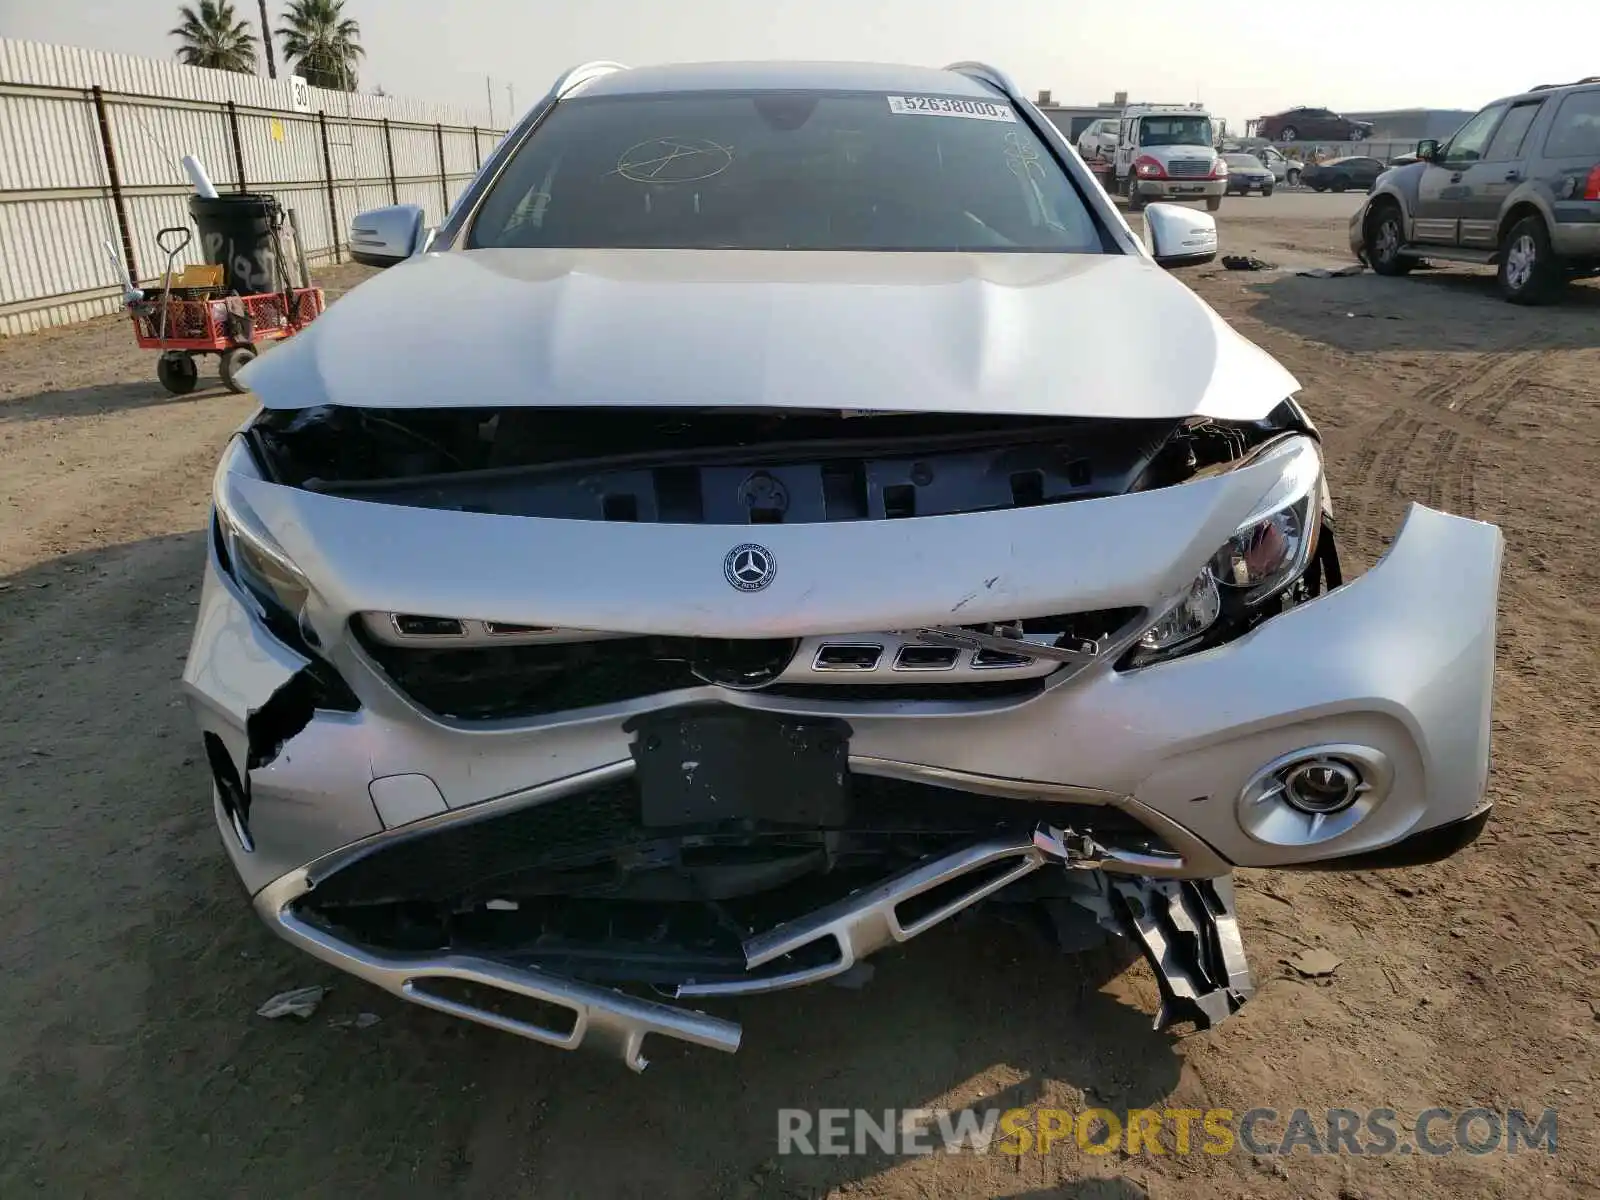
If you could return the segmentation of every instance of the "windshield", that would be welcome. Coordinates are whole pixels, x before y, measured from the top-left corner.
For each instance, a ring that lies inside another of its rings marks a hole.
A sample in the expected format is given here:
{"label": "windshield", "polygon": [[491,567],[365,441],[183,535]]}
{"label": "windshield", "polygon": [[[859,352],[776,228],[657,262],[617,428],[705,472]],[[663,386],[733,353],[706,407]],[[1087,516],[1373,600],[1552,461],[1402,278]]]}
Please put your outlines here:
{"label": "windshield", "polygon": [[1102,251],[1100,228],[1072,182],[1030,128],[1005,103],[967,98],[824,92],[748,93],[721,92],[583,98],[559,104],[521,147],[487,194],[467,239],[467,248],[514,247],[942,251]]}
{"label": "windshield", "polygon": [[1148,116],[1141,119],[1139,141],[1140,146],[1164,146],[1168,145],[1211,146],[1213,142],[1212,125],[1209,117],[1202,115],[1176,115],[1159,117]]}
{"label": "windshield", "polygon": [[1264,165],[1256,157],[1247,154],[1235,153],[1222,156],[1230,167],[1255,170],[1265,170]]}

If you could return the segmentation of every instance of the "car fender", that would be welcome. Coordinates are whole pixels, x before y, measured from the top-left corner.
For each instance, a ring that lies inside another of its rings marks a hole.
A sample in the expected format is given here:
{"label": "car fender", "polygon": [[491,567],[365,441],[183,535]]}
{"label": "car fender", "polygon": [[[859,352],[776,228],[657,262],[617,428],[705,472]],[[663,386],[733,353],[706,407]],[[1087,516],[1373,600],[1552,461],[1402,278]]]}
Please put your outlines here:
{"label": "car fender", "polygon": [[1428,164],[1418,163],[1390,169],[1381,173],[1361,210],[1363,222],[1366,214],[1376,202],[1385,197],[1393,198],[1400,206],[1404,233],[1407,240],[1414,240],[1414,220],[1420,180]]}
{"label": "car fender", "polygon": [[1510,222],[1511,214],[1517,209],[1531,206],[1537,210],[1549,231],[1556,225],[1553,200],[1547,187],[1538,179],[1524,181],[1507,195],[1501,206],[1497,221],[1497,244]]}

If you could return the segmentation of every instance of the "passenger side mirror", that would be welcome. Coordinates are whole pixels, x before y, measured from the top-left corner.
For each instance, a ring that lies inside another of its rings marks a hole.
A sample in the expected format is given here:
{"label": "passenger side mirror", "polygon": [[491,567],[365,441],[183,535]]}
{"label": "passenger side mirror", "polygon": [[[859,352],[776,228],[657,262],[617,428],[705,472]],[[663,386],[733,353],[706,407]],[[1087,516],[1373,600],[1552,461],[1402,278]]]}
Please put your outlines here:
{"label": "passenger side mirror", "polygon": [[1425,139],[1418,142],[1415,153],[1419,161],[1434,162],[1439,152],[1439,142],[1435,139]]}
{"label": "passenger side mirror", "polygon": [[1219,242],[1215,219],[1210,216],[1182,205],[1167,203],[1153,203],[1144,210],[1145,244],[1157,264],[1169,269],[1209,263],[1217,257]]}
{"label": "passenger side mirror", "polygon": [[384,207],[363,213],[353,219],[350,230],[350,250],[356,262],[375,267],[389,267],[409,258],[426,241],[423,228],[424,212],[420,206],[407,204]]}

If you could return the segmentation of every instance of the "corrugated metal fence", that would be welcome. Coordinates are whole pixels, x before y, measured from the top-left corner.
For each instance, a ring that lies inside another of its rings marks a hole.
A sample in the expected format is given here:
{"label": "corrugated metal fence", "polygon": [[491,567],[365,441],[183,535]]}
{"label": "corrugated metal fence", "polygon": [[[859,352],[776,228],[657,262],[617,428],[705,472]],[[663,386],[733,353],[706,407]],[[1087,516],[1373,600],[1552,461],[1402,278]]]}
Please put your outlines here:
{"label": "corrugated metal fence", "polygon": [[[162,227],[190,225],[186,201],[192,190],[179,160],[186,153],[201,159],[219,191],[271,192],[296,213],[312,260],[341,259],[351,216],[390,203],[416,203],[437,223],[504,132],[471,123],[472,114],[392,98],[303,89],[278,81],[70,48],[0,40],[0,336],[117,311],[122,287],[104,244],[108,238],[141,284],[158,279],[166,261],[154,238]],[[201,261],[197,238],[179,263]]]}

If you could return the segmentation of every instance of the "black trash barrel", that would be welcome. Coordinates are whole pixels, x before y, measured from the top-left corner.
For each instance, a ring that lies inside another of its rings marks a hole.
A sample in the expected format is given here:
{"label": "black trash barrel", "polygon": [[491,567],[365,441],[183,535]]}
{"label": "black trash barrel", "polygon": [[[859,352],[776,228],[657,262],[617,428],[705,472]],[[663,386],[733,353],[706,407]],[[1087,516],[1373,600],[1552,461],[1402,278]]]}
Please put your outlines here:
{"label": "black trash barrel", "polygon": [[246,295],[278,291],[283,277],[275,256],[273,231],[281,222],[281,211],[274,196],[262,194],[238,193],[210,198],[193,195],[189,201],[190,211],[199,233],[201,250],[207,262],[225,268],[225,286],[231,291]]}

